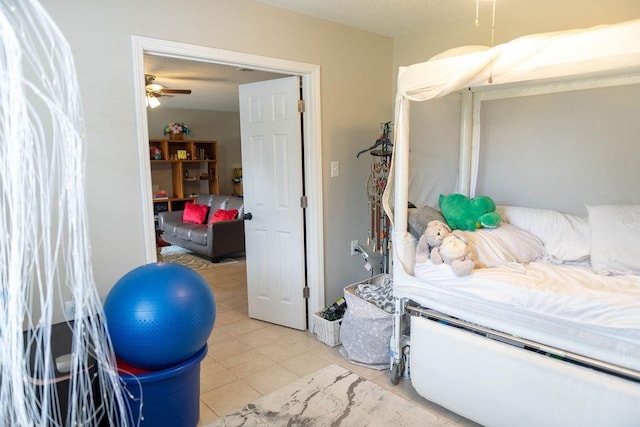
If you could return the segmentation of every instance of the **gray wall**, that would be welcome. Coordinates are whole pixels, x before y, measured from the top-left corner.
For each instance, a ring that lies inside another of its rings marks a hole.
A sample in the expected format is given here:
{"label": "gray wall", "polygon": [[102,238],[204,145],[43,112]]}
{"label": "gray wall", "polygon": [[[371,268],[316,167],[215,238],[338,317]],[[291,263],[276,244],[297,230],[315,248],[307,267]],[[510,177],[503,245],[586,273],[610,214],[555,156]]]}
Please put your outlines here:
{"label": "gray wall", "polygon": [[[586,204],[640,203],[640,191],[637,184],[640,180],[640,146],[639,142],[640,128],[640,84],[482,102],[481,112],[481,136],[477,194],[489,194],[499,204],[555,209],[574,214],[587,216]],[[506,115],[510,120],[503,120]]]}
{"label": "gray wall", "polygon": [[[104,297],[119,277],[145,261],[142,229],[148,219],[142,217],[139,163],[136,136],[135,97],[133,91],[132,35],[142,36],[320,65],[321,81],[322,156],[325,234],[324,242],[326,301],[340,297],[343,286],[368,276],[359,261],[349,256],[349,240],[354,239],[365,240],[367,229],[362,217],[366,215],[367,206],[365,188],[369,165],[367,160],[356,161],[355,154],[376,140],[379,124],[392,118],[392,39],[245,0],[185,0],[180,2],[160,0],[139,2],[126,0],[98,2],[79,0],[43,0],[43,4],[70,43],[75,59],[84,106],[88,137],[87,183],[88,191],[88,209],[94,272],[100,295]],[[332,159],[341,163],[341,177],[330,179],[329,168]]]}

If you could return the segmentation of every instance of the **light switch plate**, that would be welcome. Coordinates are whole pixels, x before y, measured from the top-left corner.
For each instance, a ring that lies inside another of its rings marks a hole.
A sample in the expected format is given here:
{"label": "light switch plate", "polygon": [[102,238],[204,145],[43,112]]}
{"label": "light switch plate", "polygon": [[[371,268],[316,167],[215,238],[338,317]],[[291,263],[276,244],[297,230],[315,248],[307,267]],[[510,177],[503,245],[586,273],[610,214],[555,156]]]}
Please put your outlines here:
{"label": "light switch plate", "polygon": [[339,162],[337,161],[331,161],[331,177],[339,177]]}

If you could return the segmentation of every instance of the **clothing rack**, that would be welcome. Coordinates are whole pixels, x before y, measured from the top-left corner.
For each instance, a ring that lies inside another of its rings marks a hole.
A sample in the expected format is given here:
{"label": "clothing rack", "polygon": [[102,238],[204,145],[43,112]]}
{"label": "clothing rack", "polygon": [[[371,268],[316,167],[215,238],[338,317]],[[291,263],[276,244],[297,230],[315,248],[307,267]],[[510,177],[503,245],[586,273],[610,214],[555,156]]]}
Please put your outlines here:
{"label": "clothing rack", "polygon": [[380,159],[372,161],[371,170],[367,184],[368,202],[371,219],[370,220],[370,227],[368,232],[367,245],[371,247],[382,255],[380,270],[383,273],[389,273],[389,261],[390,245],[389,234],[390,222],[382,207],[382,197],[388,178],[393,144],[389,137],[391,130],[391,122],[381,123],[381,134],[374,144],[370,147],[360,151],[356,157],[366,152]]}

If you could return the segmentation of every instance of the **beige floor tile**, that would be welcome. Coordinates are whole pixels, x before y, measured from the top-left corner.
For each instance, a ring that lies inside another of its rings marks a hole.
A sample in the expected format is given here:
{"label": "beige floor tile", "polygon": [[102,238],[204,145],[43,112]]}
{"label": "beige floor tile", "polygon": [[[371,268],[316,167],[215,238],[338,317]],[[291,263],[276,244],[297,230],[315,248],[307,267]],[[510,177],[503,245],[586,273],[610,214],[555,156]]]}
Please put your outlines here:
{"label": "beige floor tile", "polygon": [[280,335],[284,337],[292,337],[298,340],[301,336],[305,336],[316,337],[307,331],[303,331],[296,329],[288,327],[278,325],[271,323],[267,323],[268,327],[276,332]]}
{"label": "beige floor tile", "polygon": [[289,340],[294,341],[298,344],[306,346],[310,350],[319,348],[327,345],[319,341],[318,341],[316,336],[312,334],[307,331],[301,331],[294,329],[271,324],[268,324],[268,328],[274,331],[280,336],[285,339]]}
{"label": "beige floor tile", "polygon": [[230,309],[239,312],[243,313],[244,315],[248,317],[248,302],[246,298],[240,298],[236,300],[230,300],[225,302],[225,306]]}
{"label": "beige floor tile", "polygon": [[250,346],[253,348],[260,348],[265,346],[276,345],[286,346],[295,343],[295,339],[283,336],[282,334],[272,328],[264,328],[262,329],[248,332],[237,336],[237,339]]}
{"label": "beige floor tile", "polygon": [[309,348],[303,344],[297,343],[291,343],[293,344],[287,342],[285,346],[279,343],[264,346],[257,348],[260,352],[269,358],[279,363],[289,359],[300,355],[305,353],[309,351]]}
{"label": "beige floor tile", "polygon": [[397,385],[393,385],[390,380],[389,371],[385,371],[385,375],[378,376],[378,377],[372,380],[372,382],[382,387],[396,395],[405,399],[406,400],[411,400],[419,396],[411,384],[410,380],[402,379],[400,381]]}
{"label": "beige floor tile", "polygon": [[315,350],[317,355],[326,359],[336,364],[345,360],[343,356],[340,354],[339,350],[341,346],[331,347],[327,345],[324,345],[319,348]]}
{"label": "beige floor tile", "polygon": [[210,347],[215,344],[217,344],[225,340],[233,338],[232,337],[232,336],[225,332],[220,326],[216,327],[214,324],[214,328],[208,340],[207,341]]}
{"label": "beige floor tile", "polygon": [[238,409],[254,400],[260,398],[262,394],[246,383],[242,381],[236,381],[201,394],[201,401],[214,411],[217,416],[221,417]]}
{"label": "beige floor tile", "polygon": [[[247,295],[240,293],[234,289],[223,289],[225,290],[218,292],[222,295],[216,300],[217,306],[223,309],[236,310],[238,309],[236,307],[245,305],[249,307],[249,303]],[[243,316],[247,317],[247,313],[245,311]]]}
{"label": "beige floor tile", "polygon": [[239,320],[246,318],[246,314],[234,310],[230,310],[218,309],[216,315],[215,323],[214,328]]}
{"label": "beige floor tile", "polygon": [[236,365],[231,368],[235,374],[239,377],[245,377],[275,365],[274,361],[258,353],[258,355],[248,361],[245,361]]}
{"label": "beige floor tile", "polygon": [[280,363],[281,366],[292,372],[300,377],[306,376],[320,369],[324,368],[333,364],[333,363],[322,357],[317,355],[314,351],[310,351],[286,360],[285,360]]}
{"label": "beige floor tile", "polygon": [[300,377],[278,365],[273,365],[265,369],[244,377],[243,380],[253,388],[261,393],[266,395],[299,379]]}
{"label": "beige floor tile", "polygon": [[241,341],[235,338],[232,338],[216,345],[209,347],[209,355],[217,361],[227,359],[252,350],[252,347]]}
{"label": "beige floor tile", "polygon": [[311,334],[306,333],[297,341],[311,350],[318,350],[326,347],[331,348],[326,344],[318,340],[315,336]]}
{"label": "beige floor tile", "polygon": [[231,370],[225,368],[216,372],[205,375],[201,373],[200,384],[200,389],[201,393],[216,389],[226,384],[228,384],[238,380],[238,376]]}
{"label": "beige floor tile", "polygon": [[227,275],[223,278],[218,278],[216,283],[210,283],[216,289],[221,288],[219,289],[233,290],[244,291],[246,288],[246,283],[241,280],[238,280],[236,275]]}
{"label": "beige floor tile", "polygon": [[263,357],[257,350],[253,349],[248,351],[238,354],[233,355],[225,359],[221,359],[220,362],[225,368],[230,369],[246,363],[250,363],[257,360],[258,358]]}
{"label": "beige floor tile", "polygon": [[214,289],[218,286],[223,285],[230,282],[235,282],[239,281],[235,279],[226,274],[221,274],[211,269],[210,272],[206,272],[205,274],[201,273],[203,277]]}
{"label": "beige floor tile", "polygon": [[241,289],[220,287],[214,287],[213,290],[215,300],[218,305],[224,306],[225,303],[234,299],[246,297],[246,293]]}
{"label": "beige floor tile", "polygon": [[204,402],[200,401],[200,415],[199,420],[197,426],[199,427],[204,426],[215,421],[219,418],[217,414],[207,406]]}
{"label": "beige floor tile", "polygon": [[232,336],[237,337],[240,335],[245,334],[252,331],[264,329],[268,325],[264,322],[248,318],[244,318],[239,320],[219,326],[221,330]]}
{"label": "beige floor tile", "polygon": [[[301,331],[297,339],[288,331],[283,334],[281,330],[270,328],[272,335],[264,335],[260,337],[256,336],[257,340],[252,340],[256,348],[264,355],[277,362],[283,361],[310,351],[318,351],[325,345]],[[244,335],[238,338],[245,342],[249,341],[247,337]],[[266,337],[274,339],[265,339]]]}
{"label": "beige floor tile", "polygon": [[226,368],[212,357],[208,356],[200,363],[201,376],[208,375],[219,371],[221,370]]}

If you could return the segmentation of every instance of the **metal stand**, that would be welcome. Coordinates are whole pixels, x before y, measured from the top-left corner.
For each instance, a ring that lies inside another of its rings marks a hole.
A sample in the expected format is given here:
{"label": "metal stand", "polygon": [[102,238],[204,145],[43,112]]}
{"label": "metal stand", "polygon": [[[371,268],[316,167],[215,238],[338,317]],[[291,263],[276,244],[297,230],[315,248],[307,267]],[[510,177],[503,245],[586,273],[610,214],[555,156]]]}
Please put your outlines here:
{"label": "metal stand", "polygon": [[363,150],[358,153],[357,157],[363,153],[369,151],[372,156],[380,157],[380,161],[376,161],[371,164],[371,173],[367,185],[371,218],[370,228],[368,238],[368,245],[372,246],[374,250],[379,251],[381,255],[381,262],[380,269],[381,273],[389,273],[389,263],[390,244],[389,235],[390,223],[388,218],[382,207],[382,194],[386,185],[388,178],[393,145],[389,138],[391,130],[391,122],[387,122],[382,124],[381,134],[373,146]]}

